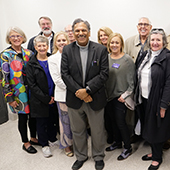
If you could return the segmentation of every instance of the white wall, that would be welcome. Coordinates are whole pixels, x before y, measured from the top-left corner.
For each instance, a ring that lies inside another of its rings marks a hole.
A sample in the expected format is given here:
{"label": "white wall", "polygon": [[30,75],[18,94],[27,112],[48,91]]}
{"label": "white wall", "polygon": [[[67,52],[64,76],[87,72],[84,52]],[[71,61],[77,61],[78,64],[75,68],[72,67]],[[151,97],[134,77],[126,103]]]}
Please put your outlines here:
{"label": "white wall", "polygon": [[[113,31],[121,33],[124,38],[124,40],[129,37],[136,34],[137,32],[136,26],[140,17],[145,16],[151,20],[153,27],[160,27],[164,28],[166,33],[170,35],[170,1],[168,0],[116,0],[52,0],[0,0],[0,52],[4,49],[9,46],[5,41],[6,31],[11,26],[17,26],[21,28],[25,33],[28,39],[35,35],[39,33],[40,29],[37,21],[40,16],[48,16],[52,19],[53,23],[53,28],[54,32],[58,31],[63,30],[66,25],[71,23],[77,18],[81,18],[86,20],[90,22],[91,28],[91,40],[97,41],[97,33],[98,29],[102,26],[106,26],[110,27]],[[22,46],[27,47],[27,42]]]}

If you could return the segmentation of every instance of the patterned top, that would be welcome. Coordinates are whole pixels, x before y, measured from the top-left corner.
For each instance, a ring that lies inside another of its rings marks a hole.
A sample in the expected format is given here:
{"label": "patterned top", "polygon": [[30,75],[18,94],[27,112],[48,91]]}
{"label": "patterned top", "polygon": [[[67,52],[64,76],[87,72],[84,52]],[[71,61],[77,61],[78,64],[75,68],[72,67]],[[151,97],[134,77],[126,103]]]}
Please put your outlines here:
{"label": "patterned top", "polygon": [[28,91],[27,86],[25,69],[26,65],[33,53],[33,52],[30,51],[22,48],[22,53],[18,53],[10,47],[9,48],[3,51],[0,56],[0,83],[2,83],[3,90],[4,96],[7,102],[11,102],[15,100],[20,105],[15,108],[10,107],[13,113],[29,114],[30,110],[28,103]]}

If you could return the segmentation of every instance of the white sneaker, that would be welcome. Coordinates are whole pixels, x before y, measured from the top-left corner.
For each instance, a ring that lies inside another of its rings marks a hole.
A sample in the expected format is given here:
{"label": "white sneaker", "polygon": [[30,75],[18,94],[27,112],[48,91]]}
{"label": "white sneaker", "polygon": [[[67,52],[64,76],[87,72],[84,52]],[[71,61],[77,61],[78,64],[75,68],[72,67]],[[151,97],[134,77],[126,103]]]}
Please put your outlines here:
{"label": "white sneaker", "polygon": [[46,146],[42,148],[42,150],[44,157],[46,157],[47,158],[52,156],[52,154],[50,150],[50,147],[48,146]]}
{"label": "white sneaker", "polygon": [[50,142],[49,140],[49,146],[51,147],[55,146],[59,146],[60,145],[60,141],[58,140],[54,141],[56,142]]}

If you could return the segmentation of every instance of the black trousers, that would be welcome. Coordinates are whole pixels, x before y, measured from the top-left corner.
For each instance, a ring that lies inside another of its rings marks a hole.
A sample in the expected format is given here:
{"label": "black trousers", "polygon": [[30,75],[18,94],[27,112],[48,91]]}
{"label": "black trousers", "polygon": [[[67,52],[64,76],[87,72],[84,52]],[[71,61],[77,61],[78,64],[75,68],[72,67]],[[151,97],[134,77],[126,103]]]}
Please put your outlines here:
{"label": "black trousers", "polygon": [[53,142],[55,142],[57,140],[56,136],[57,134],[55,118],[56,117],[55,114],[57,114],[56,110],[54,106],[53,106],[49,108],[49,117],[36,118],[37,122],[37,127],[38,139],[39,143],[43,146],[41,147],[48,146],[49,146],[48,141]]}
{"label": "black trousers", "polygon": [[30,135],[32,138],[36,138],[36,120],[35,118],[31,118],[29,114],[18,114],[18,129],[20,133],[23,144],[24,143],[28,142],[27,126],[27,122],[28,124],[28,126],[30,131]]}
{"label": "black trousers", "polygon": [[114,98],[114,99],[108,102],[106,106],[106,110],[105,110],[110,116],[112,123],[112,128],[114,135],[115,140],[117,143],[121,143],[123,139],[124,144],[124,148],[129,149],[131,147],[130,140],[130,136],[128,127],[126,121],[126,113],[127,109],[124,103],[119,102],[118,99],[119,98]]}
{"label": "black trousers", "polygon": [[162,149],[164,142],[160,143],[153,143],[151,144],[152,154],[152,159],[153,161],[162,162]]}

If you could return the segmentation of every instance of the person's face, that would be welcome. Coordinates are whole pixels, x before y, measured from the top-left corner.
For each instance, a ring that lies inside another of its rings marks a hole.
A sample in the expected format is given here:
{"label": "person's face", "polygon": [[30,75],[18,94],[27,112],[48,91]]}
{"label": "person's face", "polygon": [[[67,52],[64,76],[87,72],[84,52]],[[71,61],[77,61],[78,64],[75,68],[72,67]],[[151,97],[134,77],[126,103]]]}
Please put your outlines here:
{"label": "person's face", "polygon": [[44,34],[45,35],[50,35],[52,32],[52,23],[47,19],[42,18],[42,20],[41,18],[39,22],[40,26],[40,27],[42,31]]}
{"label": "person's face", "polygon": [[14,47],[18,47],[21,46],[22,42],[23,44],[23,39],[22,35],[14,31],[11,31],[9,37],[9,41],[10,41],[12,46]]}
{"label": "person's face", "polygon": [[152,51],[157,51],[163,48],[163,42],[162,35],[160,34],[152,34],[151,37],[150,42],[150,46]]}
{"label": "person's face", "polygon": [[47,54],[48,48],[48,46],[46,42],[37,42],[35,48],[38,53],[41,57],[42,54],[43,56]]}
{"label": "person's face", "polygon": [[149,21],[145,18],[141,18],[143,19],[140,19],[138,24],[137,27],[138,31],[140,35],[140,36],[145,37],[147,37],[149,35],[150,31],[152,28],[152,27],[149,23]]}
{"label": "person's face", "polygon": [[58,35],[58,36],[56,40],[55,44],[58,49],[60,53],[62,53],[63,47],[67,45],[68,45],[68,44],[67,40],[63,34],[62,34]]}
{"label": "person's face", "polygon": [[121,52],[121,49],[122,47],[120,38],[117,36],[116,36],[112,38],[110,42],[110,50],[111,50],[113,54],[117,54]]}
{"label": "person's face", "polygon": [[75,24],[74,27],[74,34],[75,38],[80,46],[86,46],[89,40],[90,34],[90,32],[89,32],[87,27],[86,24],[85,24],[82,22]]}
{"label": "person's face", "polygon": [[107,43],[108,37],[104,31],[100,31],[99,35],[100,37],[101,43],[106,46],[107,46]]}
{"label": "person's face", "polygon": [[76,41],[75,40],[74,35],[72,30],[72,26],[70,25],[68,25],[65,29],[65,31],[67,34],[69,38],[70,42]]}

